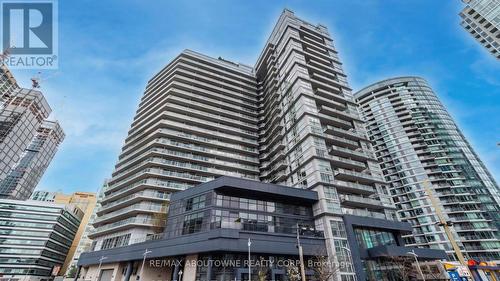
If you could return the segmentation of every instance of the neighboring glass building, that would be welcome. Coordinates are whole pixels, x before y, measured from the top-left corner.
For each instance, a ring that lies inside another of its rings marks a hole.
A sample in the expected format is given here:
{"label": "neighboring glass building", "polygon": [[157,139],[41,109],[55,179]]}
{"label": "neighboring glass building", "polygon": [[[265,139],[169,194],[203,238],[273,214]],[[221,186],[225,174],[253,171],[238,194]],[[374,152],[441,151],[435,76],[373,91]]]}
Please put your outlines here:
{"label": "neighboring glass building", "polygon": [[59,144],[64,140],[64,134],[58,122],[44,120],[40,126],[36,131],[36,133],[31,142],[21,155],[21,159],[14,165],[12,169],[0,183],[0,196],[24,200],[30,197],[33,191],[37,185],[57,151]]}
{"label": "neighboring glass building", "polygon": [[462,19],[461,25],[482,45],[493,55],[498,59],[500,59],[500,0],[462,0],[467,6],[461,11],[460,15]]}
{"label": "neighboring glass building", "polygon": [[[328,255],[345,266],[339,269],[342,281],[355,280],[356,273],[363,281],[364,263],[351,263],[352,259],[375,260],[383,256],[379,251],[372,256],[359,256],[358,244],[353,235],[349,236],[342,229],[368,228],[377,231],[407,231],[407,227],[396,222],[395,208],[369,140],[331,37],[324,26],[310,24],[298,18],[290,10],[285,10],[280,17],[254,67],[247,66],[220,58],[216,59],[186,49],[149,81],[117,163],[94,224],[96,230],[89,236],[96,241],[93,250],[105,250],[155,238],[164,231],[166,215],[172,194],[224,176],[229,176],[317,191],[319,199],[314,207],[315,227],[325,233]],[[359,221],[360,216],[375,219]]]}
{"label": "neighboring glass building", "polygon": [[29,198],[53,157],[64,137],[64,133],[58,123],[46,120],[50,113],[51,109],[42,93],[34,89],[25,89],[19,87],[11,72],[4,65],[0,65],[0,198],[24,200]]}
{"label": "neighboring glass building", "polygon": [[[21,161],[23,154],[35,137],[37,130],[49,115],[51,110],[44,97],[41,92],[31,89],[16,89],[11,92],[3,95],[0,110],[0,184],[6,178],[13,169],[17,163]],[[19,198],[16,192],[13,193],[10,188],[6,189],[1,188],[0,191],[0,198],[21,199],[29,198],[30,194],[24,198]]]}
{"label": "neighboring glass building", "polygon": [[460,251],[465,257],[485,261],[500,261],[500,235],[498,230],[500,226],[500,197],[499,188],[493,178],[458,128],[453,119],[425,80],[417,77],[398,77],[375,83],[357,92],[355,96],[360,105],[367,124],[368,133],[373,143],[386,180],[390,183],[391,193],[398,209],[398,215],[401,220],[410,223],[414,230],[413,235],[406,237],[407,243],[414,246],[446,250],[449,261],[457,260],[456,254],[442,226],[437,225],[442,219],[453,224],[450,228]]}
{"label": "neighboring glass building", "polygon": [[56,275],[62,266],[81,221],[83,215],[80,209],[75,207],[43,202],[0,199],[0,274],[4,280],[26,280],[37,281],[52,280],[51,276]]}
{"label": "neighboring glass building", "polygon": [[64,263],[59,271],[58,275],[65,275],[71,264],[75,264],[77,261],[80,253],[77,253],[77,249],[81,241],[82,243],[91,243],[86,235],[85,231],[88,223],[89,223],[95,211],[97,198],[95,193],[89,192],[76,192],[68,195],[58,192],[35,191],[31,197],[31,200],[39,201],[52,202],[56,204],[60,204],[77,207],[84,213],[81,219],[81,223],[69,249]]}
{"label": "neighboring glass building", "polygon": [[3,107],[3,104],[12,91],[19,88],[17,82],[10,71],[5,65],[1,64],[0,67],[0,107]]}

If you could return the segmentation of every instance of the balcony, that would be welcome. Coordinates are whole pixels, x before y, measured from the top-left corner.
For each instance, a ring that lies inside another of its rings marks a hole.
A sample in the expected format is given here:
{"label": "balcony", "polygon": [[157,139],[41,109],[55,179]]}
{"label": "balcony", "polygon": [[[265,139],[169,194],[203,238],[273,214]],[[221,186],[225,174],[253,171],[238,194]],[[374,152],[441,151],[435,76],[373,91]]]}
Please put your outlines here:
{"label": "balcony", "polygon": [[386,218],[386,215],[383,213],[368,211],[367,210],[355,209],[342,208],[342,211],[344,214],[351,215],[359,216],[364,217],[371,217],[379,219],[387,219],[391,220],[391,218]]}
{"label": "balcony", "polygon": [[341,203],[345,205],[346,205],[359,208],[366,208],[383,210],[385,207],[381,201],[375,199],[354,195],[339,195]]}
{"label": "balcony", "polygon": [[[116,199],[124,195],[127,195],[139,191],[148,187],[158,188],[162,189],[167,188],[175,191],[184,190],[188,188],[193,187],[193,184],[184,184],[169,182],[163,182],[156,179],[152,179],[148,178],[122,188],[118,189],[114,186],[110,186],[105,189],[105,193],[106,195],[105,199],[108,200]],[[198,183],[209,181],[216,178],[210,177],[205,177],[193,175],[177,173],[177,178],[183,180],[192,180]]]}
{"label": "balcony", "polygon": [[364,185],[359,183],[347,182],[346,181],[334,180],[333,184],[336,188],[338,191],[345,192],[349,192],[368,195],[376,193],[376,189],[373,187],[368,185]]}
{"label": "balcony", "polygon": [[170,193],[159,192],[149,190],[151,191],[143,191],[126,196],[118,200],[102,205],[97,212],[98,216],[105,212],[109,212],[114,210],[119,206],[126,203],[129,205],[143,199],[162,201],[166,201],[166,200],[170,199]]}
{"label": "balcony", "polygon": [[288,166],[288,162],[285,160],[278,162],[268,169],[261,172],[261,178],[265,178],[271,175],[277,171],[279,171],[287,167]]}
{"label": "balcony", "polygon": [[319,106],[319,109],[320,113],[323,113],[328,115],[337,116],[344,118],[348,120],[353,120],[362,121],[362,120],[357,112],[348,109],[342,110],[337,109],[326,106]]}
{"label": "balcony", "polygon": [[353,181],[358,182],[364,184],[381,183],[385,183],[385,182],[381,176],[368,172],[360,172],[342,169],[338,169],[335,171],[335,175],[336,179],[340,179],[349,181]]}
{"label": "balcony", "polygon": [[324,124],[340,127],[345,129],[349,129],[353,127],[353,125],[351,122],[329,115],[321,113],[319,113],[318,116],[321,120],[323,125]]}
{"label": "balcony", "polygon": [[351,169],[358,171],[361,171],[366,169],[367,167],[365,163],[358,161],[342,157],[335,156],[331,155],[330,154],[328,158],[334,167],[338,167],[342,168]]}
{"label": "balcony", "polygon": [[100,216],[95,220],[94,225],[96,227],[108,221],[122,219],[127,216],[134,215],[138,213],[166,213],[166,206],[157,205],[155,204],[140,203],[132,205],[127,207],[114,212],[113,212]]}
{"label": "balcony", "polygon": [[333,108],[338,108],[342,110],[349,108],[349,104],[356,106],[358,106],[357,105],[344,95],[342,91],[330,91],[320,88],[316,88],[314,92],[316,96],[316,97],[321,96],[325,97],[325,99],[334,101],[335,103],[339,103],[343,106],[339,107],[335,107]]}
{"label": "balcony", "polygon": [[368,139],[366,136],[366,131],[358,129],[350,128],[346,129],[333,127],[331,126],[326,126],[325,129],[327,132],[333,135],[342,137],[354,140],[363,140],[367,141]]}
{"label": "balcony", "polygon": [[95,231],[88,237],[92,239],[98,236],[118,231],[120,230],[132,228],[137,226],[150,227],[154,227],[161,228],[165,226],[165,221],[163,220],[154,219],[134,218],[130,218],[124,220],[104,225],[97,228],[96,227]]}
{"label": "balcony", "polygon": [[[319,106],[327,106],[331,108],[336,108],[342,110],[346,109],[347,105],[343,102],[339,102],[332,99],[335,95],[330,93],[326,91],[319,91],[319,89],[318,89],[314,92],[317,93],[322,93],[322,95],[317,94],[315,95],[316,103]],[[329,97],[324,97],[328,95]]]}
{"label": "balcony", "polygon": [[336,136],[329,134],[324,134],[326,135],[326,139],[325,140],[327,144],[331,144],[349,147],[353,149],[357,149],[361,147],[360,146],[358,142],[342,137]]}
{"label": "balcony", "polygon": [[333,145],[330,148],[329,153],[338,156],[350,158],[356,160],[362,161],[371,160],[375,160],[375,155],[374,157],[371,153],[360,148],[356,149],[355,150],[337,146]]}

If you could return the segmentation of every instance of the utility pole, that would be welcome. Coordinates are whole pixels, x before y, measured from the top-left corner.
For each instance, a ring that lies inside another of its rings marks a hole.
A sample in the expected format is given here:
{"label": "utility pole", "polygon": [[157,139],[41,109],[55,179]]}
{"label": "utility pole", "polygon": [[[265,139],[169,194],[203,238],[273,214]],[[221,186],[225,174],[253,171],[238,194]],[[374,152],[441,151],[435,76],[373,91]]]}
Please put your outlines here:
{"label": "utility pole", "polygon": [[153,251],[149,251],[147,248],[143,254],[143,260],[140,273],[139,278],[140,281],[142,279],[143,271],[145,263],[146,258],[148,254],[152,252]]}
{"label": "utility pole", "polygon": [[427,178],[423,183],[424,190],[426,194],[429,198],[432,206],[434,208],[439,221],[436,224],[443,227],[446,235],[458,259],[460,264],[465,267],[468,273],[472,276],[472,275],[469,269],[466,261],[456,241],[450,228],[454,224],[450,221],[447,221],[442,211],[441,207],[438,203],[436,198],[433,194],[431,189],[429,185],[429,181]]}
{"label": "utility pole", "polygon": [[299,253],[300,264],[301,278],[302,281],[306,281],[305,274],[304,260],[303,255],[303,251],[302,247],[300,243],[300,231],[298,223],[297,224],[297,245]]}
{"label": "utility pole", "polygon": [[407,254],[412,255],[414,257],[418,271],[421,276],[422,280],[425,281],[426,281],[426,280],[421,269],[418,259],[418,256],[414,251],[413,249],[411,252],[407,252]]}

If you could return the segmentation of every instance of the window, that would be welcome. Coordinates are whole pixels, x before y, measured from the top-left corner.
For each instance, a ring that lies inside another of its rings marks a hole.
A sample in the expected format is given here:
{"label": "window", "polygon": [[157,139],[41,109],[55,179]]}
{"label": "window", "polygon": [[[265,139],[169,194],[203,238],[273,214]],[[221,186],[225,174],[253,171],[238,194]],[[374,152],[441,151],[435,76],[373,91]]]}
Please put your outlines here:
{"label": "window", "polygon": [[103,242],[101,249],[101,250],[119,247],[128,245],[130,239],[131,233],[127,234],[110,238],[104,239]]}
{"label": "window", "polygon": [[378,246],[387,245],[396,245],[397,243],[394,234],[390,232],[375,229],[359,228],[355,228],[356,239],[359,246],[363,248],[368,249]]}
{"label": "window", "polygon": [[184,221],[182,234],[188,234],[195,233],[201,231],[203,222],[203,212],[200,212],[188,215],[184,216]]}
{"label": "window", "polygon": [[188,211],[200,209],[204,207],[205,207],[206,198],[206,194],[202,194],[204,195],[197,196],[186,200],[186,205],[185,210]]}
{"label": "window", "polygon": [[332,221],[334,220],[330,221],[330,223],[333,237],[347,237],[345,227],[342,221]]}

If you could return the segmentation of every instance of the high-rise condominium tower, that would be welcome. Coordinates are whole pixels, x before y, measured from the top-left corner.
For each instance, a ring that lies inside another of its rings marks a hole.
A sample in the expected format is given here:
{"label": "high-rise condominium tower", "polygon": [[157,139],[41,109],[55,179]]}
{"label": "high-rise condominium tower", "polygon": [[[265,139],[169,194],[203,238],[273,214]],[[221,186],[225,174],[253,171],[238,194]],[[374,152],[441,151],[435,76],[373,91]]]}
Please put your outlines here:
{"label": "high-rise condominium tower", "polygon": [[29,198],[40,180],[55,154],[59,145],[64,138],[64,134],[58,122],[44,120],[41,125],[36,131],[36,133],[31,142],[21,155],[21,159],[16,163],[9,173],[0,183],[0,195],[9,196],[9,197],[23,200]]}
{"label": "high-rise condominium tower", "polygon": [[113,175],[104,191],[105,195],[94,224],[96,228],[90,238],[96,238],[95,249],[105,249],[143,241],[148,237],[163,231],[170,194],[212,180],[221,175],[227,175],[259,180],[257,86],[252,68],[206,57],[190,51],[185,51],[149,81],[144,95],[141,101]]}
{"label": "high-rise condominium tower", "polygon": [[482,45],[493,55],[498,59],[500,59],[500,0],[463,0],[466,6],[459,15],[462,17],[461,25]]}
{"label": "high-rise condominium tower", "polygon": [[367,124],[368,133],[374,144],[375,150],[386,179],[391,184],[391,193],[398,208],[398,214],[401,220],[411,223],[414,228],[414,235],[406,239],[412,245],[447,250],[450,260],[456,260],[452,246],[442,226],[435,224],[440,221],[439,212],[443,214],[445,221],[453,223],[452,234],[464,256],[481,260],[500,260],[499,224],[500,220],[500,202],[498,186],[426,81],[417,77],[398,77],[378,82],[359,91],[354,95],[360,104]]}
{"label": "high-rise condominium tower", "polygon": [[[315,207],[316,228],[324,230],[329,254],[344,265],[341,269],[342,280],[354,280],[355,269],[360,275],[364,267],[374,266],[369,262],[352,265],[349,248],[381,246],[385,243],[397,243],[394,234],[402,226],[390,221],[396,218],[395,209],[365,131],[336,51],[326,27],[312,25],[296,17],[292,12],[285,10],[281,16],[254,67],[209,57],[189,50],[184,51],[149,81],[102,202],[91,238],[97,239],[93,250],[108,249],[142,241],[162,231],[170,197],[173,193],[225,175],[318,191],[319,201]],[[347,238],[346,224],[355,229],[356,235],[365,239],[362,246]],[[375,218],[370,227],[364,226],[369,220],[358,221],[359,217]],[[353,255],[359,255],[359,250],[352,250]],[[382,241],[371,237],[385,237]],[[389,232],[383,227],[392,227]]]}
{"label": "high-rise condominium tower", "polygon": [[25,89],[19,87],[11,72],[4,66],[0,66],[0,198],[19,199],[28,199],[56,152],[58,146],[65,136],[58,122],[45,120],[51,114],[51,109],[42,93],[34,89]]}
{"label": "high-rise condominium tower", "polygon": [[[30,89],[16,89],[3,95],[0,111],[0,184],[6,178],[19,161],[37,133],[38,129],[51,112],[50,108],[41,92]],[[0,197],[5,198],[18,199],[17,194],[1,190]]]}

